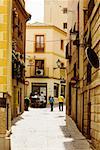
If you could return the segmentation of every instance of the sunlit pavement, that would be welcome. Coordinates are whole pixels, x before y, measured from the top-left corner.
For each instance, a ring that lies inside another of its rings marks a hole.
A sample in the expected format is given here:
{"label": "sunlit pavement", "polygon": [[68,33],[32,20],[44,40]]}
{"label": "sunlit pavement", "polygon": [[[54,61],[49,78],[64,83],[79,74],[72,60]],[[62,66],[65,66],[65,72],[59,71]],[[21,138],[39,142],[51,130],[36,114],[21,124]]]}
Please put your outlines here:
{"label": "sunlit pavement", "polygon": [[17,119],[12,128],[11,143],[11,150],[90,150],[89,145],[85,138],[79,133],[76,128],[72,121],[68,117],[67,119],[69,123],[68,128],[66,128],[65,115],[65,110],[62,112],[58,110],[58,107],[55,107],[53,112],[50,111],[50,108],[45,108],[41,109],[37,108],[30,108],[29,111],[25,112],[19,117]]}

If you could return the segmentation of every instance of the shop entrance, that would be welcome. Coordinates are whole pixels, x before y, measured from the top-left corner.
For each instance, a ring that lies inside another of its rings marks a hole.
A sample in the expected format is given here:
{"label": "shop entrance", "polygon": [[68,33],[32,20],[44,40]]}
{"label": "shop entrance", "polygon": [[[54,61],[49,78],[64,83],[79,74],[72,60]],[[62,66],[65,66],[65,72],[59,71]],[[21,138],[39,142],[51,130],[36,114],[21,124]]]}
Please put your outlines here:
{"label": "shop entrance", "polygon": [[31,91],[34,95],[35,93],[35,92],[39,94],[41,94],[42,91],[45,97],[47,103],[47,83],[32,83],[32,91]]}

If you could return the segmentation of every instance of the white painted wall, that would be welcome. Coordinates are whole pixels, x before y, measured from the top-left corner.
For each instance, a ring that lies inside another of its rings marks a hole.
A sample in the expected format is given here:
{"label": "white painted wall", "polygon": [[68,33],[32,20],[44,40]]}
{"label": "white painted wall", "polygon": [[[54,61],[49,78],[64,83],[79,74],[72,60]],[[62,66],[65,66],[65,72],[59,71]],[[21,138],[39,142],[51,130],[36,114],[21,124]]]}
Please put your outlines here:
{"label": "white painted wall", "polygon": [[44,22],[47,24],[54,25],[60,28],[65,31],[68,31],[65,29],[63,29],[63,23],[66,22],[67,22],[67,13],[65,14],[63,14],[63,8],[67,7],[67,1],[69,0],[44,0]]}

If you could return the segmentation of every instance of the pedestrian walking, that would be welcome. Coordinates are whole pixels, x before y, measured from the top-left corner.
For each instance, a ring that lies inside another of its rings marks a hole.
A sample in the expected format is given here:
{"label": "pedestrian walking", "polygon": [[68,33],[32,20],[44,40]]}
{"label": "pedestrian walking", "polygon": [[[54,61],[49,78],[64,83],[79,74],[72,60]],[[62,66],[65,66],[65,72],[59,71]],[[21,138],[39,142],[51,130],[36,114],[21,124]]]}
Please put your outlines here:
{"label": "pedestrian walking", "polygon": [[51,111],[53,111],[54,99],[53,97],[49,96],[49,102],[51,106]]}
{"label": "pedestrian walking", "polygon": [[[59,111],[63,111],[63,107],[64,99],[63,95],[61,95],[58,97],[59,105]],[[62,109],[61,110],[61,108],[62,108]]]}
{"label": "pedestrian walking", "polygon": [[28,111],[29,105],[30,105],[30,101],[29,97],[25,97],[24,102],[24,110],[27,111]]}

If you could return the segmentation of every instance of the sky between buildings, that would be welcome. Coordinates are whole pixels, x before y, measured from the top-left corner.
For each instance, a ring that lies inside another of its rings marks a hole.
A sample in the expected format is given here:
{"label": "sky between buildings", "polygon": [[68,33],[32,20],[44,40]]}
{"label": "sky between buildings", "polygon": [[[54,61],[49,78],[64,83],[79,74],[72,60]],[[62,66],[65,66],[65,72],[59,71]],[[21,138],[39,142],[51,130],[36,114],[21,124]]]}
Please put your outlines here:
{"label": "sky between buildings", "polygon": [[44,0],[25,0],[25,5],[26,11],[32,15],[30,22],[29,20],[30,23],[37,22],[43,22],[44,20]]}

